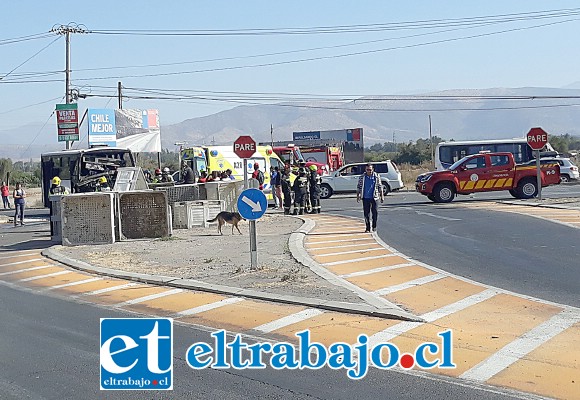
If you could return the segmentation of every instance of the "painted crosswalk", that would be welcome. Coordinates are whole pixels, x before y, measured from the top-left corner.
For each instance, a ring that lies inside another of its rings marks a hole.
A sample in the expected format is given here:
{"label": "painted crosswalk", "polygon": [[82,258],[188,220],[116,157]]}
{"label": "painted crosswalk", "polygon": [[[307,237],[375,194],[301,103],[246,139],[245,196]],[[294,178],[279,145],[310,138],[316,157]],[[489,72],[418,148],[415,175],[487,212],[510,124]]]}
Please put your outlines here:
{"label": "painted crosswalk", "polygon": [[296,341],[295,333],[308,328],[314,340],[327,345],[337,342],[355,343],[360,334],[368,335],[371,344],[392,342],[405,352],[410,352],[423,342],[436,340],[438,332],[448,329],[453,331],[454,359],[458,367],[450,370],[434,368],[428,372],[468,381],[494,385],[557,398],[573,398],[578,392],[580,361],[580,310],[514,294],[451,275],[435,268],[415,261],[385,245],[372,234],[363,233],[364,225],[360,221],[336,217],[321,216],[312,218],[316,227],[304,237],[303,246],[314,261],[347,287],[396,305],[418,317],[421,322],[380,318],[371,316],[337,312],[293,304],[274,303],[234,296],[152,285],[80,272],[46,259],[34,252],[8,252],[0,255],[0,283],[24,286],[48,293],[149,315],[170,316],[182,323],[199,325],[254,335],[267,335],[272,338]]}

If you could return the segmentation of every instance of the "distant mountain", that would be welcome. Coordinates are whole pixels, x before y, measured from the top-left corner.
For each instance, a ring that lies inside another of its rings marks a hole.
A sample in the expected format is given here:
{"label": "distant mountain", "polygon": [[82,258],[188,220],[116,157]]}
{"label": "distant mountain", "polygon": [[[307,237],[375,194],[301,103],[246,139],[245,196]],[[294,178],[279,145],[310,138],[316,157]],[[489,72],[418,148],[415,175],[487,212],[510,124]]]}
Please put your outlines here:
{"label": "distant mountain", "polygon": [[[257,141],[270,141],[270,124],[274,127],[274,140],[292,140],[292,132],[343,129],[360,127],[364,129],[365,146],[389,141],[404,142],[429,137],[429,115],[431,115],[433,134],[446,139],[481,139],[522,137],[531,127],[540,126],[553,135],[565,134],[580,135],[580,115],[574,105],[580,105],[580,89],[528,88],[509,89],[504,88],[478,90],[453,90],[423,94],[431,96],[466,96],[461,100],[405,100],[405,95],[395,99],[382,97],[363,98],[347,103],[280,103],[276,105],[242,106],[208,116],[186,120],[180,123],[162,127],[163,148],[173,148],[176,141],[186,141],[190,144],[231,143],[241,134],[250,135]],[[515,100],[501,99],[509,96],[534,97],[543,96],[566,97],[578,95],[578,99],[559,98],[555,99]],[[471,99],[467,96],[494,96],[495,99]]]}
{"label": "distant mountain", "polygon": [[[271,141],[270,126],[273,125],[273,140],[292,140],[292,132],[359,128],[363,128],[365,145],[395,141],[399,143],[429,137],[429,114],[431,118],[433,134],[444,139],[481,139],[522,137],[531,127],[540,126],[552,135],[569,134],[580,136],[580,81],[565,88],[498,88],[477,90],[461,89],[413,95],[416,100],[410,100],[411,96],[368,97],[349,102],[282,103],[271,105],[241,106],[204,117],[188,119],[180,123],[161,127],[162,147],[175,150],[174,142],[187,141],[189,145],[204,144],[231,144],[240,134],[249,135],[259,142]],[[42,129],[41,124],[31,124],[14,129],[1,131],[0,157],[9,157],[14,160],[36,158],[44,151],[63,149],[62,144],[55,143],[55,129]],[[509,100],[504,97],[535,97],[534,100]],[[427,99],[417,100],[421,96],[441,96],[440,100]],[[460,100],[448,100],[445,96],[465,96]],[[488,99],[473,99],[468,96],[484,96]],[[549,100],[536,98],[540,96],[556,97]],[[32,146],[11,143],[32,143]]]}

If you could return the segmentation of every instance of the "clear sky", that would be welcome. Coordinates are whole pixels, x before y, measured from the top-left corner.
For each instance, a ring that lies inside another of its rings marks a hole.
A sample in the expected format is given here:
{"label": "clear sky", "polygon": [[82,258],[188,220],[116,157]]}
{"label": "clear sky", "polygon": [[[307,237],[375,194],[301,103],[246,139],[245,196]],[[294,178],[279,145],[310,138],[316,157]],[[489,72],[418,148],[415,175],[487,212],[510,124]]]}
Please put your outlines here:
{"label": "clear sky", "polygon": [[[121,81],[127,96],[171,97],[177,94],[183,99],[126,99],[123,108],[158,108],[162,125],[210,114],[243,104],[285,100],[292,94],[327,97],[331,95],[355,96],[400,94],[462,88],[525,87],[564,87],[580,80],[580,55],[578,40],[580,36],[580,3],[576,1],[497,0],[477,1],[454,0],[442,1],[373,0],[213,1],[37,1],[7,1],[0,15],[0,102],[0,132],[31,123],[42,124],[48,121],[42,135],[56,135],[56,122],[49,118],[56,103],[64,103],[65,40],[63,36],[52,34],[39,39],[25,40],[27,36],[48,33],[54,25],[76,23],[92,33],[71,35],[72,87],[91,97],[79,100],[79,108],[117,108],[116,94],[117,82]],[[178,29],[182,35],[150,35],[156,31],[175,34]],[[290,28],[302,34],[280,34]],[[320,33],[321,26],[334,33]],[[258,99],[249,93],[261,93]]]}

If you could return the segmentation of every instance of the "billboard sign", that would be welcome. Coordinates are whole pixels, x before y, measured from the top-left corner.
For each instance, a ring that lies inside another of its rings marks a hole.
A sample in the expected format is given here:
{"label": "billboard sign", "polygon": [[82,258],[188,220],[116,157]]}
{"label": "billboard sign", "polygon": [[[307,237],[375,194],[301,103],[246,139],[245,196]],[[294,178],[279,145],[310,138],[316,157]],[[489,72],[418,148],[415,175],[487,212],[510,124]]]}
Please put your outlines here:
{"label": "billboard sign", "polygon": [[94,145],[99,145],[116,146],[129,149],[134,152],[161,152],[160,130],[158,110],[154,109],[145,110],[135,109],[89,109],[88,114],[89,146]]}
{"label": "billboard sign", "polygon": [[117,146],[117,134],[115,116],[115,110],[109,109],[90,109],[87,111],[88,125],[88,136],[89,146],[102,145],[113,147]]}
{"label": "billboard sign", "polygon": [[58,132],[58,142],[67,141],[79,141],[78,116],[78,105],[74,103],[72,104],[57,104],[56,107],[57,124]]}
{"label": "billboard sign", "polygon": [[362,127],[361,128],[347,129],[323,131],[301,132],[293,132],[293,140],[295,144],[300,145],[301,143],[305,145],[333,145],[338,144],[342,145],[344,155],[345,163],[349,163],[364,162],[364,154],[363,131]]}

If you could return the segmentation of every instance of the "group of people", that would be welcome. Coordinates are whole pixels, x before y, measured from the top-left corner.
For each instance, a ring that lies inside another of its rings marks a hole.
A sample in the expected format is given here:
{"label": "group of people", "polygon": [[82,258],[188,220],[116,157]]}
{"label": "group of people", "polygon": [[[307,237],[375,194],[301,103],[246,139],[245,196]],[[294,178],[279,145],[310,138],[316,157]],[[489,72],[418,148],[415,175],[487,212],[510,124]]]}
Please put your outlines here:
{"label": "group of people", "polygon": [[[26,200],[26,193],[20,182],[16,184],[15,188],[12,194],[14,202],[15,209],[14,222],[14,226],[17,226],[19,220],[21,226],[24,225],[24,208]],[[10,189],[6,182],[2,182],[2,185],[0,186],[0,190],[3,201],[4,209],[9,209],[11,208],[9,200]]]}
{"label": "group of people", "polygon": [[176,182],[170,173],[170,169],[168,167],[155,169],[154,175],[147,171],[144,172],[146,178],[149,183],[174,183],[178,185],[183,184],[190,184],[211,182],[214,181],[235,180],[231,169],[227,169],[226,171],[212,171],[209,175],[207,171],[201,170],[198,177],[189,164],[185,161],[183,161],[181,166],[182,168],[181,173],[182,179]]}
{"label": "group of people", "polygon": [[[294,198],[293,207],[293,215],[303,215],[307,210],[307,204],[310,200],[311,212],[313,214],[321,212],[320,199],[320,190],[321,178],[318,173],[317,167],[313,165],[308,169],[303,161],[299,166],[297,170],[292,171],[289,164],[285,165],[284,169],[280,171],[279,167],[274,167],[271,176],[271,183],[274,190],[274,195],[277,207],[281,209],[283,204],[284,214],[287,215],[291,214],[292,198]],[[291,182],[291,174],[295,175],[294,183]]]}

